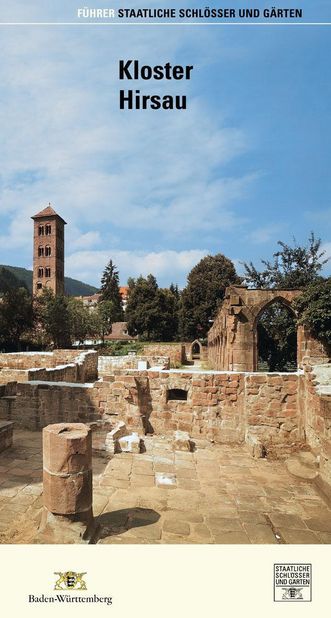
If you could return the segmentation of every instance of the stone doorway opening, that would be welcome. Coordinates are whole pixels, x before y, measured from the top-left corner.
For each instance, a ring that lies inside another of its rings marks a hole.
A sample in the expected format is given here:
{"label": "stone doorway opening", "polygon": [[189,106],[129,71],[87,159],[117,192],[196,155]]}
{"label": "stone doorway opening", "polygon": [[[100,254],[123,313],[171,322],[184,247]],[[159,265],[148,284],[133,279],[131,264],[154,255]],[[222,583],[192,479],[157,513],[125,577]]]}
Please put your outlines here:
{"label": "stone doorway opening", "polygon": [[276,299],[262,308],[257,317],[255,326],[256,348],[256,367],[257,371],[280,372],[291,372],[296,371],[298,366],[297,355],[297,329],[295,315],[292,307],[285,303],[283,299]]}
{"label": "stone doorway opening", "polygon": [[191,348],[191,356],[192,360],[200,360],[201,356],[201,345],[199,341],[197,340],[196,340],[192,343]]}

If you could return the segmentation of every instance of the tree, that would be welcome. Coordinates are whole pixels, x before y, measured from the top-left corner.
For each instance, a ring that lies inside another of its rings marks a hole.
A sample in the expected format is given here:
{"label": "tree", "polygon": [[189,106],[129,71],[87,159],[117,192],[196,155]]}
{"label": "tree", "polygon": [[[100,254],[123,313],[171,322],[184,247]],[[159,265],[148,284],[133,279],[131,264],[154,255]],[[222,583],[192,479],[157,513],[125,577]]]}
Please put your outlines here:
{"label": "tree", "polygon": [[[244,263],[245,272],[244,280],[250,287],[278,289],[303,289],[318,282],[321,278],[320,273],[324,265],[328,260],[324,258],[325,252],[321,250],[321,239],[315,237],[312,231],[306,245],[300,246],[294,241],[293,247],[281,241],[277,241],[280,249],[273,254],[273,261],[261,260],[264,268],[261,272],[251,263]],[[273,304],[264,311],[257,327],[258,333],[260,360],[267,362],[270,371],[280,370],[285,371],[293,367],[296,356],[296,323],[290,312],[285,309],[281,310],[277,304]]]}
{"label": "tree", "polygon": [[44,289],[42,294],[37,298],[35,307],[37,324],[42,326],[44,330],[56,348],[65,348],[71,346],[71,316],[69,306],[69,298],[63,295],[54,295],[52,291],[48,289]]}
{"label": "tree", "polygon": [[168,291],[172,298],[172,329],[173,335],[171,340],[178,340],[179,338],[180,317],[181,301],[181,293],[179,289],[177,284],[171,283]]}
{"label": "tree", "polygon": [[141,340],[172,341],[177,337],[178,329],[178,299],[176,289],[159,288],[156,280],[154,276],[150,274],[145,278],[141,276],[136,280],[131,278],[128,282],[129,290],[128,302],[126,310],[126,315],[129,335],[139,335]]}
{"label": "tree", "polygon": [[93,318],[96,331],[94,333],[101,337],[103,344],[106,335],[112,332],[112,324],[116,321],[115,317],[116,313],[115,311],[113,301],[106,300],[98,303],[95,311],[93,311]]}
{"label": "tree", "polygon": [[77,341],[82,344],[90,334],[93,329],[92,326],[92,315],[89,310],[89,308],[84,305],[83,301],[70,297],[67,304],[69,319],[69,329],[68,333],[72,341]]}
{"label": "tree", "polygon": [[158,287],[157,282],[154,276],[150,274],[145,278],[141,276],[135,280],[131,278],[129,281],[129,292],[126,310],[126,316],[129,334],[133,336],[138,335],[143,339],[149,340],[154,338],[159,316],[156,299]]}
{"label": "tree", "polygon": [[24,333],[31,329],[33,321],[32,300],[26,288],[14,288],[4,293],[0,305],[0,338],[1,342],[6,344],[9,348],[13,347],[19,351],[21,339]]}
{"label": "tree", "polygon": [[155,338],[162,341],[172,341],[177,339],[179,319],[178,314],[178,299],[176,294],[171,289],[163,288],[157,290],[156,300],[157,308],[159,316],[154,334]]}
{"label": "tree", "polygon": [[285,307],[281,302],[275,302],[264,310],[257,324],[257,327],[259,363],[258,369],[262,369],[267,366],[268,371],[295,371],[297,367],[297,343],[296,322],[295,317],[293,312]]}
{"label": "tree", "polygon": [[281,248],[273,254],[273,261],[261,260],[265,268],[259,272],[252,262],[248,263],[243,263],[245,270],[244,281],[249,287],[260,288],[293,289],[299,289],[304,288],[312,282],[317,280],[324,265],[327,263],[328,259],[324,259],[325,252],[321,250],[321,239],[315,237],[312,231],[306,245],[302,246],[297,245],[296,240],[293,238],[294,246],[291,246],[281,241],[277,243]]}
{"label": "tree", "polygon": [[112,318],[113,322],[120,321],[124,320],[124,314],[122,304],[122,300],[120,292],[119,283],[119,275],[116,267],[110,259],[107,265],[104,270],[101,281],[101,286],[100,290],[101,294],[100,302],[105,301],[112,301]]}
{"label": "tree", "polygon": [[180,323],[181,336],[186,339],[205,338],[211,326],[211,321],[215,316],[218,309],[223,299],[226,287],[232,284],[239,284],[240,280],[237,274],[232,261],[221,254],[217,254],[214,256],[208,255],[199,262],[191,271],[188,276],[188,283],[181,296]]}
{"label": "tree", "polygon": [[331,277],[324,279],[321,278],[308,286],[301,296],[295,302],[295,308],[298,313],[298,323],[307,327],[314,336],[329,348],[331,348]]}

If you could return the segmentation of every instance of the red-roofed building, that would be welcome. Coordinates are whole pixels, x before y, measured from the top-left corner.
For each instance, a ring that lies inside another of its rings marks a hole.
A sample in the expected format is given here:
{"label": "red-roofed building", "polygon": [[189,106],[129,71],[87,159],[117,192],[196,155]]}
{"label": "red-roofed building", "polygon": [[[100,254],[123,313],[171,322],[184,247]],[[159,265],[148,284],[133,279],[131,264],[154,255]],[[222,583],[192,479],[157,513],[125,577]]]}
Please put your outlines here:
{"label": "red-roofed building", "polygon": [[[100,293],[95,293],[95,294],[87,296],[81,296],[75,297],[79,300],[82,300],[84,305],[92,308],[96,306],[100,299],[101,295]],[[125,311],[127,303],[129,288],[128,286],[121,286],[120,289],[120,293],[122,300],[122,304],[124,311]]]}

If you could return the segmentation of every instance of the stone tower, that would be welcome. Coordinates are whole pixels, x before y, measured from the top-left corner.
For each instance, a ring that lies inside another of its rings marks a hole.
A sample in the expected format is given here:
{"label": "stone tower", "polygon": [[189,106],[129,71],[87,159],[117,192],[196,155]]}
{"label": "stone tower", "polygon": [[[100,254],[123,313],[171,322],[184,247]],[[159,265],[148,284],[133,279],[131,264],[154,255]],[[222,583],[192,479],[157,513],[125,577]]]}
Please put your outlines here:
{"label": "stone tower", "polygon": [[33,262],[33,294],[35,295],[41,292],[45,287],[51,289],[56,294],[64,294],[64,226],[66,223],[53,209],[50,204],[46,208],[32,217],[34,221],[34,239]]}

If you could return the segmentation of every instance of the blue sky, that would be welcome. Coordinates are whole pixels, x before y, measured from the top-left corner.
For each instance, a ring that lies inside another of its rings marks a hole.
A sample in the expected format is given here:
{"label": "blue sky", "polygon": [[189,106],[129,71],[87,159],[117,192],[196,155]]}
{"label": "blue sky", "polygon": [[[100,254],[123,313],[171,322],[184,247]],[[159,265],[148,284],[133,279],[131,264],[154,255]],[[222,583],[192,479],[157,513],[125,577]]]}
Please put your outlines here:
{"label": "blue sky", "polygon": [[[278,240],[305,242],[311,230],[321,237],[327,254],[331,256],[330,149],[330,27],[80,27],[1,26],[0,33],[0,82],[0,263],[32,267],[32,216],[50,202],[66,221],[66,275],[97,285],[106,262],[111,257],[119,268],[122,285],[131,276],[153,272],[162,286],[175,282],[183,287],[188,271],[205,255],[220,252],[231,258],[241,270],[239,262],[270,258]],[[119,82],[118,60],[136,58],[147,64],[194,64],[190,82]],[[122,87],[138,89],[147,94],[187,94],[187,111],[119,111],[118,94]],[[1,12],[1,21],[61,20],[74,19],[76,3],[59,0],[54,8],[37,1],[9,3]],[[308,2],[301,2],[310,19],[326,19],[327,2]],[[144,6],[164,6],[149,1]],[[125,6],[142,6],[138,1]],[[90,7],[103,5],[92,1]]]}

